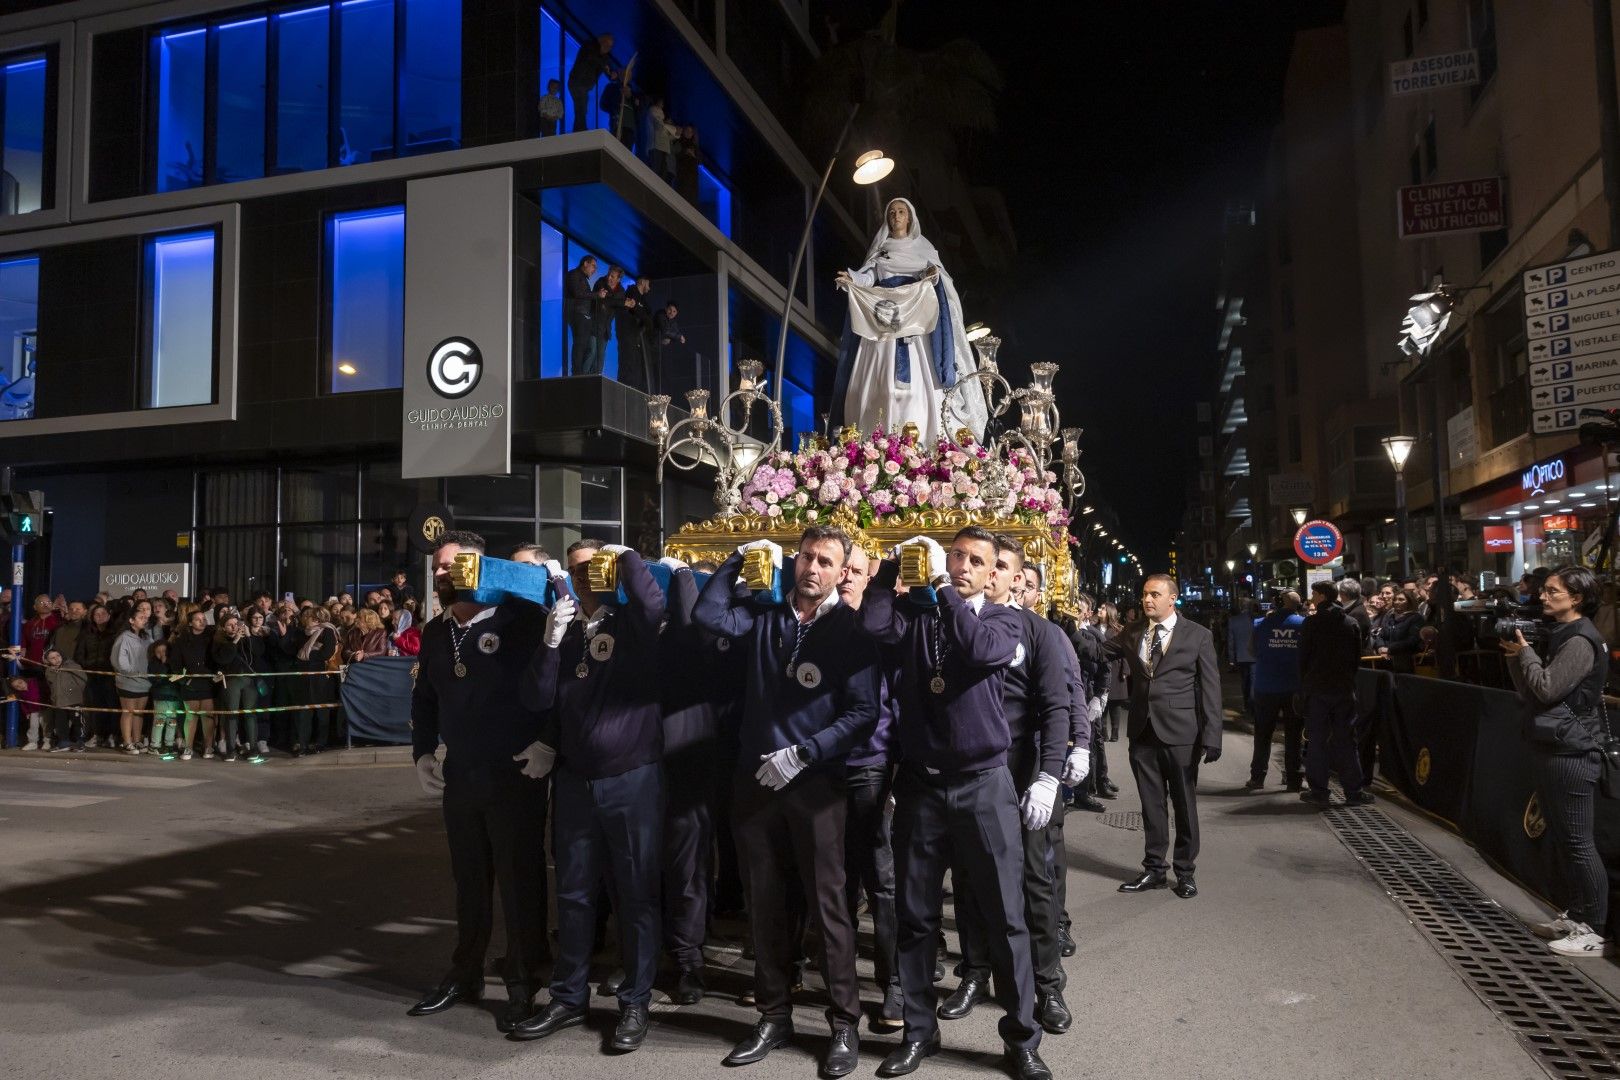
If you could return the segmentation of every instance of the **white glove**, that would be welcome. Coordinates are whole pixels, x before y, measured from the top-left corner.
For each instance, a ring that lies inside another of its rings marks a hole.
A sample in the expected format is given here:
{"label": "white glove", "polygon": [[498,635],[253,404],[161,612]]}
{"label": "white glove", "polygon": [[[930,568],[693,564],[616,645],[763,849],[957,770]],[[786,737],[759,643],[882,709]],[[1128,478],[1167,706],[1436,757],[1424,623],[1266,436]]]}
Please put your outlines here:
{"label": "white glove", "polygon": [[775,791],[781,791],[806,767],[799,757],[795,748],[790,746],[761,756],[762,763],[755,775],[757,780],[763,785]]}
{"label": "white glove", "polygon": [[555,763],[556,751],[537,740],[513,757],[514,761],[524,762],[522,770],[523,775],[531,779],[542,779],[550,773]]}
{"label": "white glove", "polygon": [[1059,781],[1043,772],[1026,791],[1023,797],[1021,806],[1023,825],[1027,831],[1037,831],[1044,828],[1049,824],[1059,790]]}
{"label": "white glove", "polygon": [[576,601],[570,596],[560,596],[548,615],[544,639],[546,647],[554,649],[559,647],[571,622],[576,617],[577,607]]}
{"label": "white glove", "polygon": [[1087,711],[1089,720],[1093,723],[1098,722],[1102,717],[1106,704],[1106,698],[1098,697],[1090,700]]}
{"label": "white glove", "polygon": [[445,783],[440,764],[434,755],[428,754],[416,759],[415,766],[419,782],[425,794],[432,796],[438,796],[444,791]]}
{"label": "white glove", "polygon": [[687,569],[687,564],[677,558],[666,556],[659,559],[658,563],[669,568],[672,572]]}
{"label": "white glove", "polygon": [[1066,759],[1061,779],[1063,784],[1070,787],[1078,787],[1088,776],[1090,769],[1090,758],[1089,747],[1076,747],[1071,749]]}
{"label": "white glove", "polygon": [[541,564],[547,571],[550,578],[557,579],[565,578],[567,574],[560,562],[555,559],[550,559]]}
{"label": "white glove", "polygon": [[631,549],[626,546],[617,544],[604,544],[601,549],[602,551],[609,552],[617,556]]}
{"label": "white glove", "polygon": [[783,566],[783,551],[781,546],[770,540],[758,540],[738,546],[737,553],[745,555],[748,551],[761,548],[768,549],[771,553],[773,565],[777,570]]}

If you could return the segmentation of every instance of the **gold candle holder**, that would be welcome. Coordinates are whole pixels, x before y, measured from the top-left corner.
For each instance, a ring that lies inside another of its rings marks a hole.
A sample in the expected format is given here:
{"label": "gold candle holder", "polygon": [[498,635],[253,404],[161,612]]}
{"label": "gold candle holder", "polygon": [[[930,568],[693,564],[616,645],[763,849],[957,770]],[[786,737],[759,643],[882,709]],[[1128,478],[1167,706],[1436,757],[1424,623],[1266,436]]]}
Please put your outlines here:
{"label": "gold candle holder", "polygon": [[451,585],[458,591],[475,590],[479,587],[481,554],[471,550],[463,550],[454,556],[448,575]]}
{"label": "gold candle holder", "polygon": [[901,583],[909,587],[925,587],[930,584],[930,549],[922,543],[910,543],[902,546],[899,553],[899,576]]}
{"label": "gold candle holder", "polygon": [[755,592],[768,591],[773,587],[775,566],[771,552],[764,548],[756,548],[745,552],[739,576],[749,590]]}
{"label": "gold candle holder", "polygon": [[587,574],[590,591],[599,594],[615,593],[618,588],[618,554],[610,551],[600,551],[589,561]]}

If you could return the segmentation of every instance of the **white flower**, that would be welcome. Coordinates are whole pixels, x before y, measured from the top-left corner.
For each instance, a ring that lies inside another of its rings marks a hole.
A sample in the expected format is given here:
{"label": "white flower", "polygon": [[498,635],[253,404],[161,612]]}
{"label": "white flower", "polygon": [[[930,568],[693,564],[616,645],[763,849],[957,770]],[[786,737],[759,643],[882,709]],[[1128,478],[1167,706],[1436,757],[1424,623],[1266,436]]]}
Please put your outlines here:
{"label": "white flower", "polygon": [[803,507],[807,505],[809,500],[809,496],[803,489],[796,491],[793,495],[793,501],[796,506]]}

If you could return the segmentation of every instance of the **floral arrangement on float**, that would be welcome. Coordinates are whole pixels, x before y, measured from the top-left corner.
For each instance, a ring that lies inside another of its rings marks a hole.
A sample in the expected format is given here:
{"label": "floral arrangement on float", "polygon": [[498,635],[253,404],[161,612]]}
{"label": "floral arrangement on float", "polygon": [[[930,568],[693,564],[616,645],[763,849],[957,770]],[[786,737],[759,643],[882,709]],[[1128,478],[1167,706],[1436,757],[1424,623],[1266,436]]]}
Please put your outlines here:
{"label": "floral arrangement on float", "polygon": [[957,433],[961,443],[940,439],[932,448],[921,443],[913,424],[894,434],[880,429],[867,436],[846,428],[836,445],[809,443],[797,452],[775,451],[760,462],[741,490],[741,509],[782,525],[803,526],[824,519],[841,507],[851,512],[863,530],[922,510],[971,511],[1003,520],[1049,526],[1054,536],[1064,535],[1070,519],[1056,473],[1042,468],[1028,448],[1016,445],[995,450],[976,443],[966,431]]}

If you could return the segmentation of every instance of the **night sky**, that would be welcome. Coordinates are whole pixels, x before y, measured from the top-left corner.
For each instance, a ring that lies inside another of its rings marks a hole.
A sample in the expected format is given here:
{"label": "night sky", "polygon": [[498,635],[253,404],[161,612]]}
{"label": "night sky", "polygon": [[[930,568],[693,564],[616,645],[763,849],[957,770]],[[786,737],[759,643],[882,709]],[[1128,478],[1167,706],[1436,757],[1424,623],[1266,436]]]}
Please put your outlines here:
{"label": "night sky", "polygon": [[1007,198],[1019,244],[1019,266],[998,296],[964,299],[964,307],[993,310],[1006,370],[1041,358],[1062,364],[1058,385],[1064,422],[1085,427],[1083,464],[1091,490],[1120,513],[1122,538],[1150,569],[1161,568],[1182,513],[1185,486],[1195,451],[1194,405],[1211,394],[1215,377],[1216,297],[1222,208],[1230,200],[1254,200],[1267,138],[1279,117],[1281,88],[1292,31],[1337,20],[1343,2],[1234,0],[1211,3],[1138,0],[1128,4],[1015,4],[1031,15],[987,23],[984,0],[911,0],[902,7],[899,41],[919,48],[960,35],[974,38],[998,60],[1006,80],[998,133],[971,155],[971,179],[999,187]]}

